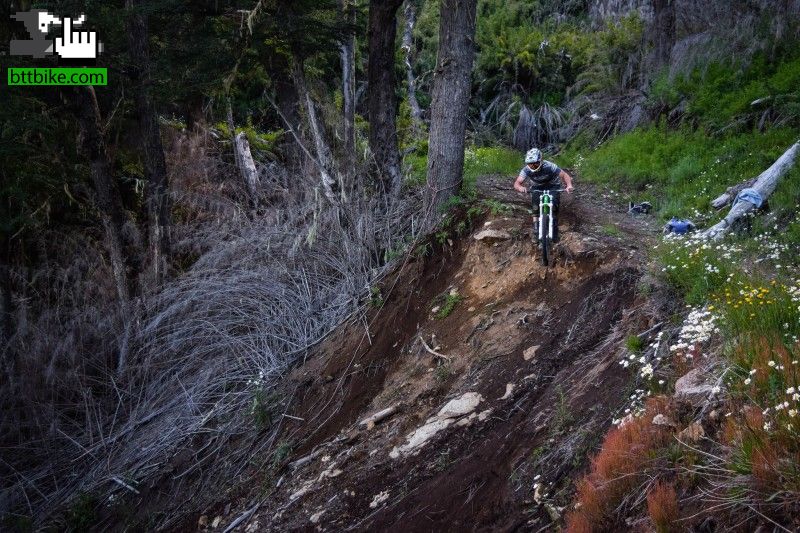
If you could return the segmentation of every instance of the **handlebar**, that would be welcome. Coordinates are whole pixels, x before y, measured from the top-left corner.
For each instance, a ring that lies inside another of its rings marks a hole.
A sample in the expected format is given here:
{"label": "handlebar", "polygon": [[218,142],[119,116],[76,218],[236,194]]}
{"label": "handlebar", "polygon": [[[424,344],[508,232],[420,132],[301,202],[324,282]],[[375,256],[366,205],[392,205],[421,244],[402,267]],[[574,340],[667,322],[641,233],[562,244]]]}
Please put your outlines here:
{"label": "handlebar", "polygon": [[550,189],[546,190],[528,189],[528,193],[535,192],[547,193],[558,192],[565,192],[568,190],[566,189]]}

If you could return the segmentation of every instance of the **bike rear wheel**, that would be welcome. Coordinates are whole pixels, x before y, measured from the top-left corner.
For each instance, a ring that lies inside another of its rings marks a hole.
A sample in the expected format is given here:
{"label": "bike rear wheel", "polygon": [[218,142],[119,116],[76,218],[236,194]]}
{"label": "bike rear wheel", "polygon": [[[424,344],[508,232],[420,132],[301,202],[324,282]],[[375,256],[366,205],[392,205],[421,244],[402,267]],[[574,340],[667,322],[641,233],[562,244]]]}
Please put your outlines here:
{"label": "bike rear wheel", "polygon": [[542,237],[540,241],[541,253],[541,258],[543,266],[548,266],[550,249],[549,248],[550,244],[549,235],[549,215],[543,215],[540,220],[540,223],[543,229],[542,233]]}

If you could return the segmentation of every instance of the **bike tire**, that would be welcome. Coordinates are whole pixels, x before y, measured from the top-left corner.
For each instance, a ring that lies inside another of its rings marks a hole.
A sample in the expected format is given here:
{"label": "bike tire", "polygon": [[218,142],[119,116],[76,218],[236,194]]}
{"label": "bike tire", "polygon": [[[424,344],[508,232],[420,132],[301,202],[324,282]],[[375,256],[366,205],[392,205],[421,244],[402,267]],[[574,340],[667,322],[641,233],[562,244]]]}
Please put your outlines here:
{"label": "bike tire", "polygon": [[549,231],[546,229],[549,228],[549,215],[545,215],[540,219],[540,223],[545,229],[540,243],[541,249],[541,258],[543,266],[548,266],[549,258],[549,248],[550,244],[549,239]]}

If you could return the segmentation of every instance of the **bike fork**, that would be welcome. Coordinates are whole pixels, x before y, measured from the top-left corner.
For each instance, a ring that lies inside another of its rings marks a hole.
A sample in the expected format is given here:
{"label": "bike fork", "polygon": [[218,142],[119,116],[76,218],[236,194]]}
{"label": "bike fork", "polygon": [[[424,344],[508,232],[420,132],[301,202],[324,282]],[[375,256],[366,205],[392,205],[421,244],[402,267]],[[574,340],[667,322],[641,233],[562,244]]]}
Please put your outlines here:
{"label": "bike fork", "polygon": [[544,229],[542,221],[544,214],[544,207],[543,198],[544,194],[541,193],[539,203],[539,213],[538,230],[539,242],[543,240]]}

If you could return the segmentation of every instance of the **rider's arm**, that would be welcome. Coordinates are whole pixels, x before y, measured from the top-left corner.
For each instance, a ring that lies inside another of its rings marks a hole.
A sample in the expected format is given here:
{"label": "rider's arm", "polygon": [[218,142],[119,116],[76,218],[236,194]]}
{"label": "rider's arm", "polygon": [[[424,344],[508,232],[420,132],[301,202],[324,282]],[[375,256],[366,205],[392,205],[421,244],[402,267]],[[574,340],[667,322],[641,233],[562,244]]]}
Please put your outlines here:
{"label": "rider's arm", "polygon": [[567,172],[562,169],[559,175],[560,178],[564,181],[567,191],[571,191],[574,188],[572,182],[572,178]]}
{"label": "rider's arm", "polygon": [[525,177],[522,173],[516,179],[515,183],[514,184],[514,189],[519,192],[524,193],[528,193],[527,189],[524,185]]}

